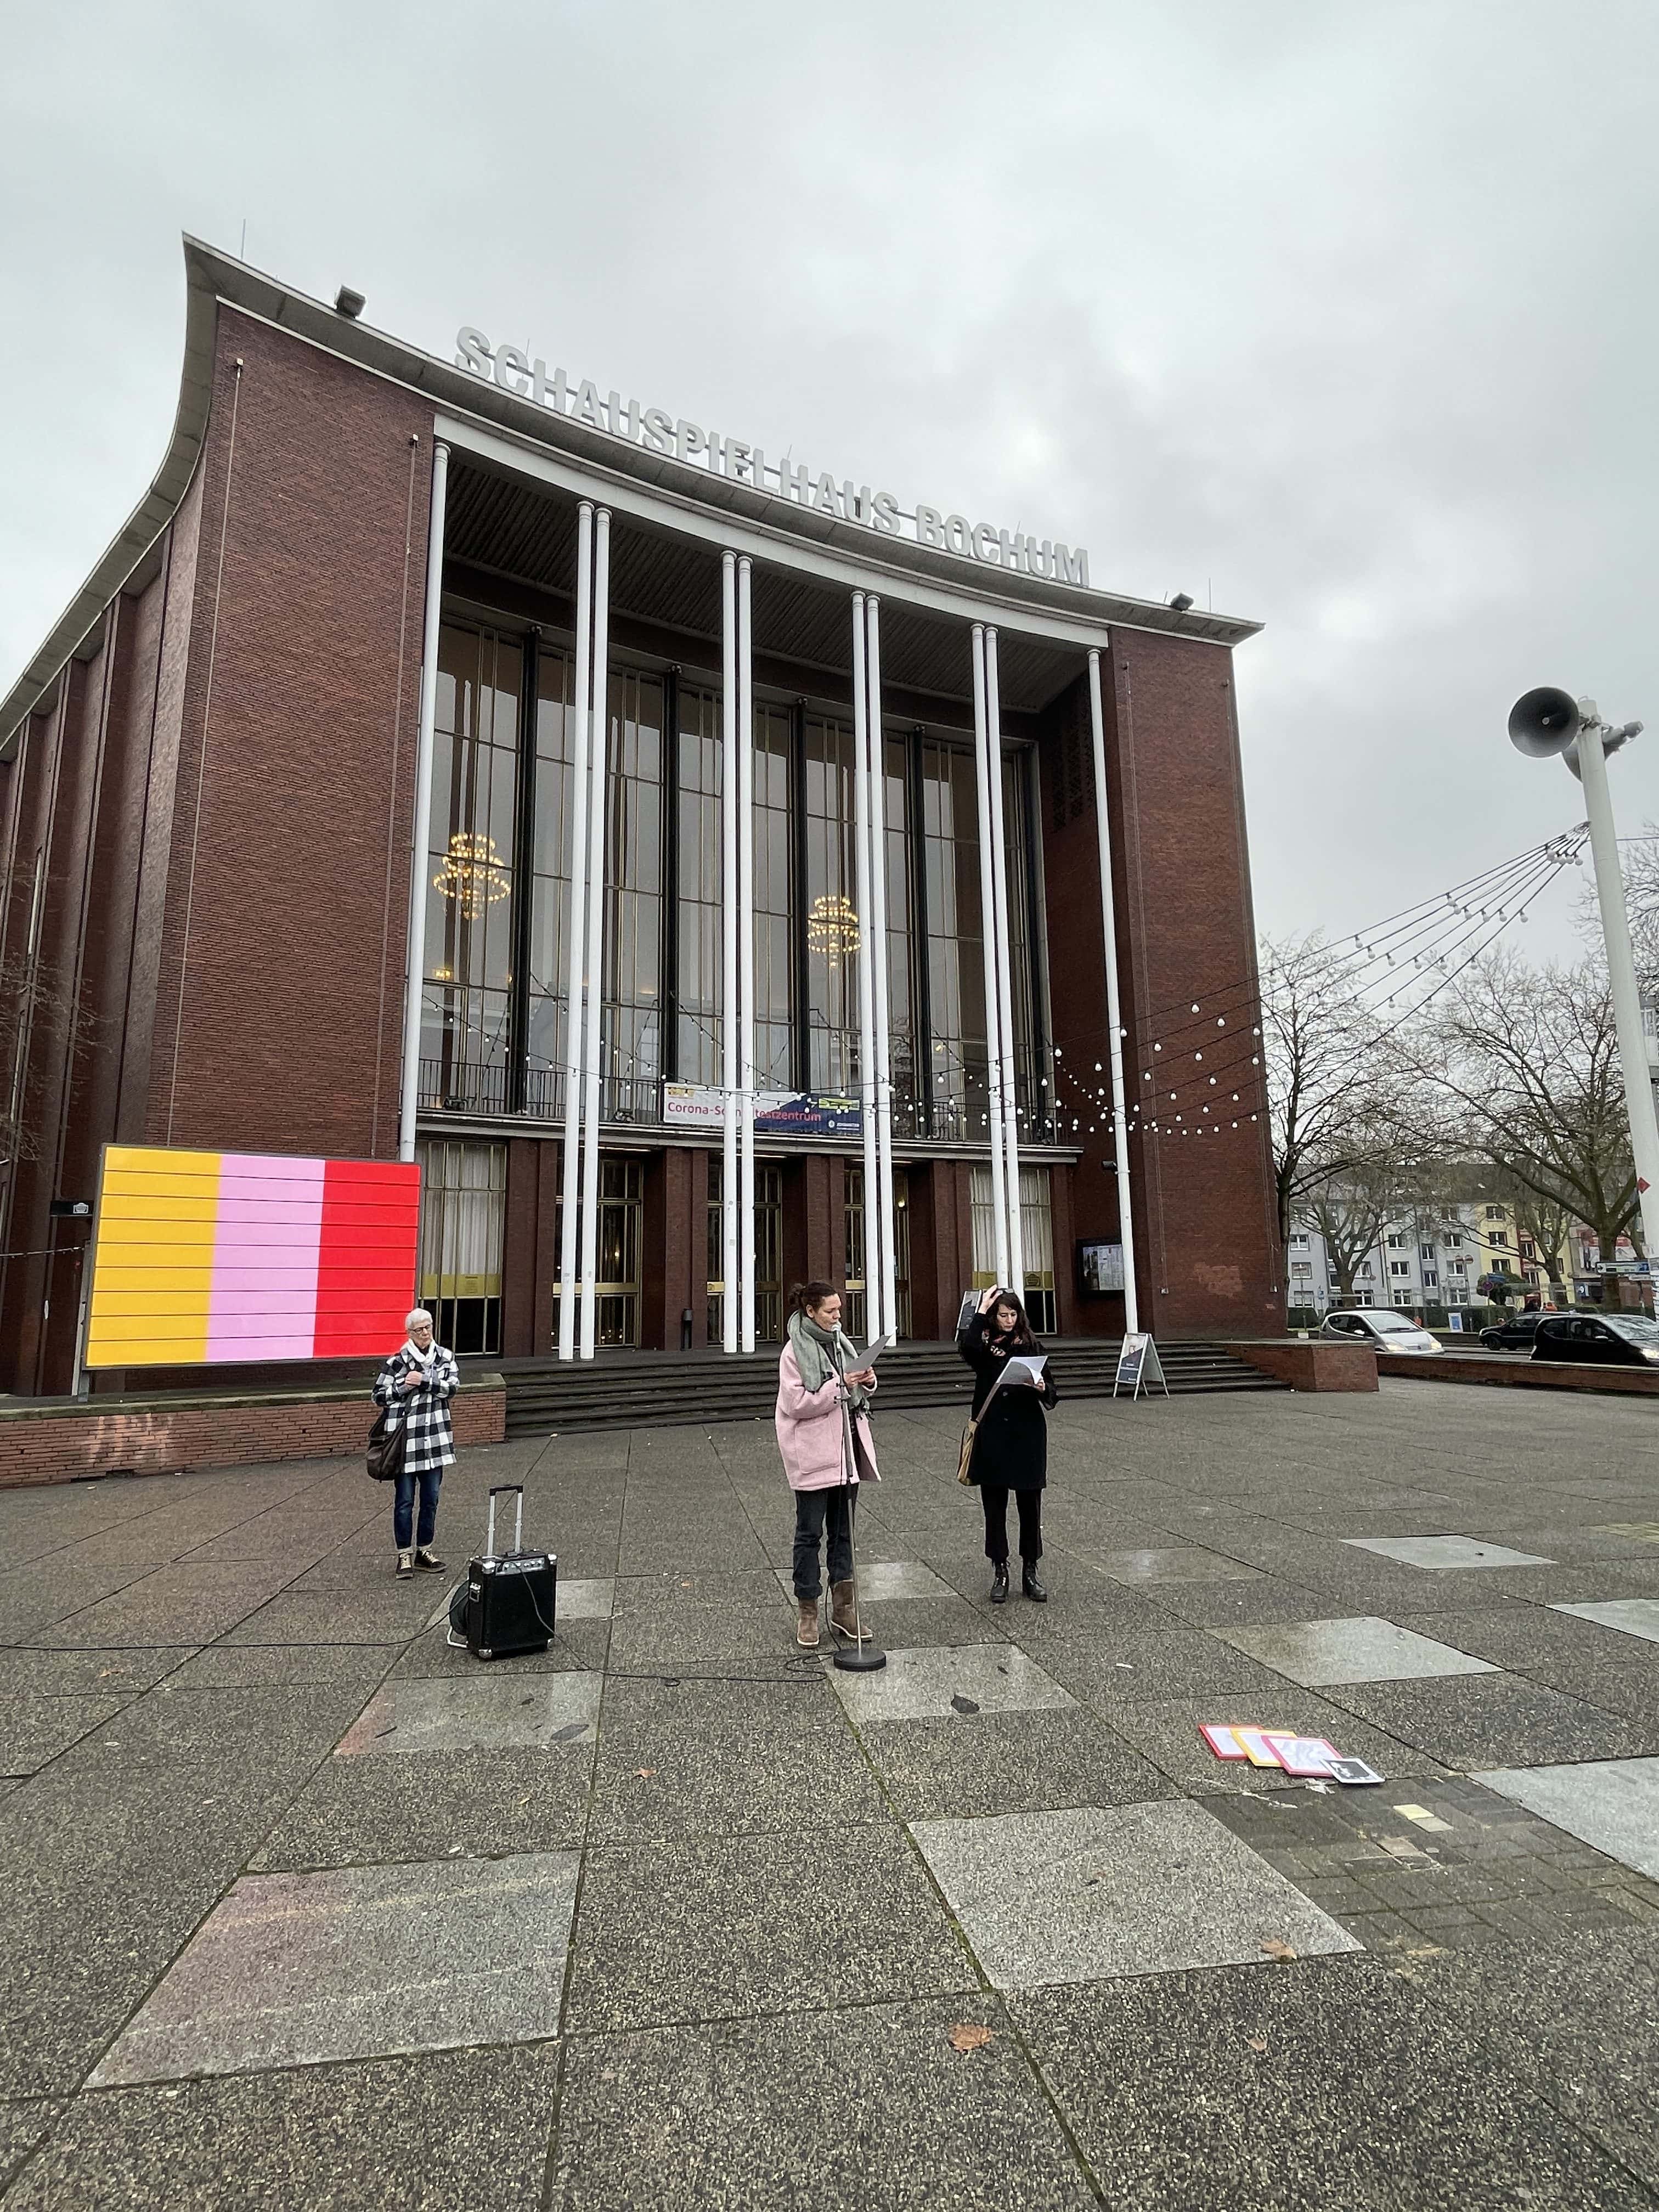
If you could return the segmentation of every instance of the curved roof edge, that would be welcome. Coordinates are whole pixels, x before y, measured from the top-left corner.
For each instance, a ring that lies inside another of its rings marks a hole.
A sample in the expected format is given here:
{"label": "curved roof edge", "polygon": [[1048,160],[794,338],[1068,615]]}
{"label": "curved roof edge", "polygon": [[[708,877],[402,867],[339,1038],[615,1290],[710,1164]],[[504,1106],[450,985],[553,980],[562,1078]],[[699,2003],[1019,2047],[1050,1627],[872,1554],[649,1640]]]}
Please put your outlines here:
{"label": "curved roof edge", "polygon": [[[152,483],[41,646],[0,702],[0,759],[8,756],[19,727],[102,620],[103,612],[152,551],[180,505],[200,457],[209,416],[217,305],[223,301],[422,396],[439,406],[495,424],[518,436],[696,497],[775,522],[777,502],[671,459],[659,459],[561,419],[429,354],[337,312],[186,234],[183,240],[187,280],[185,356],[178,408],[168,446]],[[1049,608],[1112,627],[1155,632],[1229,647],[1243,641],[1262,627],[1255,621],[1166,606],[1094,588],[1064,587],[996,572],[998,598]],[[950,557],[906,544],[904,566],[919,575],[959,580]],[[841,526],[814,530],[810,523],[798,532],[804,541],[848,536]],[[883,541],[884,558],[895,559],[897,543]]]}
{"label": "curved roof edge", "polygon": [[150,486],[104,552],[82,587],[0,702],[0,759],[9,757],[18,729],[48,692],[64,668],[101,622],[104,611],[150,553],[177,513],[194,473],[205,435],[211,394],[211,374],[216,309],[214,284],[186,252],[187,295],[184,361],[178,406],[167,447]]}

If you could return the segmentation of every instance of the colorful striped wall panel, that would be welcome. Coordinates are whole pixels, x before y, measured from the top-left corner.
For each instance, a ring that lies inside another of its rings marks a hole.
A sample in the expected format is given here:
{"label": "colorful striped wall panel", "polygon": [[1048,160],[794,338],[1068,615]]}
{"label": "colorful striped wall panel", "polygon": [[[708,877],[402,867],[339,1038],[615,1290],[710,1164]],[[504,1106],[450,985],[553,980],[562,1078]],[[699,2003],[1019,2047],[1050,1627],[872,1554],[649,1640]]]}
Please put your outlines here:
{"label": "colorful striped wall panel", "polygon": [[415,1288],[420,1172],[416,1164],[109,1146],[103,1157],[85,1364],[93,1369],[381,1356],[398,1347]]}

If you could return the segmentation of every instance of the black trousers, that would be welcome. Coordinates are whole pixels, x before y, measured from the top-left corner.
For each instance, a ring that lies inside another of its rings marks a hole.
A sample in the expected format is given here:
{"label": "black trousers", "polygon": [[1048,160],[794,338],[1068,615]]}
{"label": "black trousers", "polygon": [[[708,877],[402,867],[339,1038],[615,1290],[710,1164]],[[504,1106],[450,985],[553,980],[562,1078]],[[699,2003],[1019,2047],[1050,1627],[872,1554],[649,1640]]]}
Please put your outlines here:
{"label": "black trousers", "polygon": [[828,1575],[831,1583],[849,1579],[853,1573],[853,1524],[857,1490],[851,1485],[795,1492],[796,1518],[793,1556],[793,1584],[798,1599],[815,1601],[821,1595],[820,1544],[828,1528]]}
{"label": "black trousers", "polygon": [[[1005,1563],[1009,1557],[1006,1528],[1006,1510],[1010,1492],[1006,1486],[981,1482],[980,1489],[986,1525],[986,1556],[994,1563]],[[1041,1524],[1042,1490],[1022,1489],[1013,1492],[1018,1505],[1020,1557],[1030,1565],[1042,1557]]]}

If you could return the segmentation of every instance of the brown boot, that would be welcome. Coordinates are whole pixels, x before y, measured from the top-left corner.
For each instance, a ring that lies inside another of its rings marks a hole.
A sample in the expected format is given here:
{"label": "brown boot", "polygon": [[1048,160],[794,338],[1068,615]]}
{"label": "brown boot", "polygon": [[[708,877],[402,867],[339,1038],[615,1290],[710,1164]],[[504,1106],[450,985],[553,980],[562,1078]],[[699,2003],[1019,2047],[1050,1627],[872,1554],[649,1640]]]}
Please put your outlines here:
{"label": "brown boot", "polygon": [[867,1640],[871,1634],[869,1628],[858,1622],[855,1612],[855,1583],[850,1579],[831,1584],[831,1620],[834,1630],[853,1641]]}
{"label": "brown boot", "polygon": [[817,1599],[798,1598],[797,1644],[804,1650],[815,1650],[819,1643],[819,1604]]}

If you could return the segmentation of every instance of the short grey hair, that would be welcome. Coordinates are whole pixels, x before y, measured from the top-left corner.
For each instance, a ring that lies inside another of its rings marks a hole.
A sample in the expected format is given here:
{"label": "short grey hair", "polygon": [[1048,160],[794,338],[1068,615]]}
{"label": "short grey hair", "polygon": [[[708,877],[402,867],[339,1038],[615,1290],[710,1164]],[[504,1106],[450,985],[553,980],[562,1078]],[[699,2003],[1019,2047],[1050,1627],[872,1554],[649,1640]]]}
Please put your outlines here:
{"label": "short grey hair", "polygon": [[405,1332],[411,1334],[417,1325],[423,1323],[429,1328],[434,1327],[431,1313],[423,1309],[415,1309],[405,1316]]}

